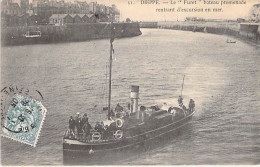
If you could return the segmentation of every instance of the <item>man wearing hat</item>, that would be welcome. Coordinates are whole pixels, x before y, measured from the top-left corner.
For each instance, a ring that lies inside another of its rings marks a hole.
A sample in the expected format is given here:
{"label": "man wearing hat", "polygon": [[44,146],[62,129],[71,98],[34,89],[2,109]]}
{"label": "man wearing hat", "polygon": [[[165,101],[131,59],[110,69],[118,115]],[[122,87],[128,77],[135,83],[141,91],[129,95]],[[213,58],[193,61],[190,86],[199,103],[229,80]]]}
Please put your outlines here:
{"label": "man wearing hat", "polygon": [[83,126],[87,121],[88,123],[88,118],[86,112],[83,116],[81,123],[81,127],[83,127]]}
{"label": "man wearing hat", "polygon": [[72,115],[69,120],[69,127],[70,133],[70,137],[74,137],[75,123],[75,121]]}
{"label": "man wearing hat", "polygon": [[82,129],[81,124],[82,120],[80,116],[80,113],[79,112],[75,113],[77,114],[75,121],[76,129],[77,129],[78,139],[81,139],[82,134],[80,133],[82,133]]}

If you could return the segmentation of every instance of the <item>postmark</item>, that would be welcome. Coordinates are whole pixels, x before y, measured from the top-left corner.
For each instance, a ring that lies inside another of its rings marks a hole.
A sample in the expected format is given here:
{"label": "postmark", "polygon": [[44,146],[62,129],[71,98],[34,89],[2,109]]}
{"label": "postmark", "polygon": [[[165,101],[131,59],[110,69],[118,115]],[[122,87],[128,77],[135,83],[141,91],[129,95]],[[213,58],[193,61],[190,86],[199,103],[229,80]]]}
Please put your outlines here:
{"label": "postmark", "polygon": [[29,97],[32,99],[38,100],[39,101],[43,100],[43,96],[41,92],[38,90],[30,88],[31,89],[22,86],[12,85],[11,83],[11,85],[3,87],[1,90],[0,94],[1,96],[1,129],[3,125],[3,122],[5,122],[6,115],[13,97],[16,93],[17,94],[21,95],[25,97]]}
{"label": "postmark", "polygon": [[30,145],[35,147],[40,133],[41,128],[43,124],[47,110],[42,104],[42,103],[38,101],[28,97],[24,97],[24,96],[18,94],[14,94],[11,101],[9,108],[6,114],[5,119],[2,125],[2,136],[9,138],[16,141]]}

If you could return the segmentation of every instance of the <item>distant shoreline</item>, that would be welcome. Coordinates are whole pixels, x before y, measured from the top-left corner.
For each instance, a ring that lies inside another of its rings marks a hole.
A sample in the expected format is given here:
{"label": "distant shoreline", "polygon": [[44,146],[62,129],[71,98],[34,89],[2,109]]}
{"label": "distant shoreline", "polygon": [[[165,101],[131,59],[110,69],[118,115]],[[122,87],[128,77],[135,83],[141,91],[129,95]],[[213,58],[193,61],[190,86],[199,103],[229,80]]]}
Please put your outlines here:
{"label": "distant shoreline", "polygon": [[[69,24],[62,26],[47,25],[37,26],[25,26],[11,27],[3,28],[1,32],[1,40],[2,46],[11,46],[33,44],[40,44],[59,43],[70,42],[85,41],[97,39],[105,39],[111,37],[111,23],[80,23],[78,24]],[[114,38],[134,37],[142,34],[138,23],[133,22],[131,23],[115,23],[113,24],[115,28],[114,31]]]}
{"label": "distant shoreline", "polygon": [[[189,21],[181,22],[175,21],[169,22],[165,21],[167,22],[152,22],[144,24],[145,25],[140,27],[143,28],[151,28],[168,29],[186,31],[201,32],[214,34],[231,36],[241,40],[259,45],[260,45],[260,30],[256,33],[250,32],[241,32],[240,29],[240,23],[234,22],[203,22]],[[250,29],[250,27],[248,31],[252,30]]]}

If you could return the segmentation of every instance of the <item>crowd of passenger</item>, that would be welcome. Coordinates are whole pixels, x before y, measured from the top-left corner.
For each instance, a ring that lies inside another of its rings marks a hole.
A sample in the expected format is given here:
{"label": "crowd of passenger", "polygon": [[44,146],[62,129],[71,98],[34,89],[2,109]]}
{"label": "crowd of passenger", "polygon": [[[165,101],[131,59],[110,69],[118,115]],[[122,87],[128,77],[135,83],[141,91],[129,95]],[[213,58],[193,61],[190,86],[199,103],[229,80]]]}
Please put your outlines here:
{"label": "crowd of passenger", "polygon": [[79,111],[77,114],[76,112],[76,116],[74,119],[72,115],[69,120],[69,131],[67,135],[67,137],[75,139],[84,140],[84,141],[89,140],[89,136],[92,129],[92,128],[88,120],[88,118],[87,114],[84,114],[82,118],[81,117]]}
{"label": "crowd of passenger", "polygon": [[[89,119],[86,113],[84,114],[82,118],[81,117],[79,111],[78,113],[77,111],[75,119],[73,116],[70,116],[69,123],[69,129],[67,132],[65,136],[68,138],[73,139],[75,139],[86,142],[91,140],[92,134],[95,132],[99,132],[102,136],[102,138],[107,139],[110,135],[111,137],[111,132],[113,132],[117,130],[115,122],[109,125],[104,125],[104,122],[101,122],[97,121],[94,127],[94,129],[89,122]],[[118,104],[117,103],[114,113],[112,109],[110,113],[110,118],[113,117],[120,118],[123,114],[123,107]]]}

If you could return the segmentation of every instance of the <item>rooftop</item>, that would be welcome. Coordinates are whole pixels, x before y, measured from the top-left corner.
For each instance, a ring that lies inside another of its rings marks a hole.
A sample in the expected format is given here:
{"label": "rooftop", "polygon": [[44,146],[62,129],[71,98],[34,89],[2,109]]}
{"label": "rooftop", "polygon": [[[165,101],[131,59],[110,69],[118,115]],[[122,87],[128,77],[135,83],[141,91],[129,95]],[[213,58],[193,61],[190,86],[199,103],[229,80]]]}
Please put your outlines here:
{"label": "rooftop", "polygon": [[67,14],[54,14],[49,18],[64,18],[69,15]]}

